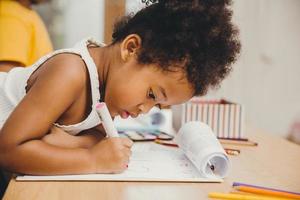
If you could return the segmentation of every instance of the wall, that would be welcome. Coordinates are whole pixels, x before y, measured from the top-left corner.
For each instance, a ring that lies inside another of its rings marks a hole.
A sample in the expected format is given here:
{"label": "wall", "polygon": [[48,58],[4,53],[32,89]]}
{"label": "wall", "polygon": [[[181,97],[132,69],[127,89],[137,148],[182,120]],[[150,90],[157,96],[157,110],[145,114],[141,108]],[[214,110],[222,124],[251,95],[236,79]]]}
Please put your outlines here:
{"label": "wall", "polygon": [[230,77],[225,81],[219,91],[210,93],[211,96],[225,97],[243,103],[246,107],[246,118],[248,125],[256,127],[278,135],[286,135],[291,123],[300,111],[300,21],[300,1],[296,0],[255,0],[249,1],[245,0],[235,1],[234,7],[235,19],[239,26],[242,45],[242,52],[238,63],[234,66],[234,70]]}
{"label": "wall", "polygon": [[65,8],[65,38],[64,42],[65,46],[73,46],[75,42],[87,36],[91,36],[99,40],[103,40],[103,33],[104,15],[104,0],[84,0],[84,4],[82,0],[73,0],[69,1],[69,5]]}

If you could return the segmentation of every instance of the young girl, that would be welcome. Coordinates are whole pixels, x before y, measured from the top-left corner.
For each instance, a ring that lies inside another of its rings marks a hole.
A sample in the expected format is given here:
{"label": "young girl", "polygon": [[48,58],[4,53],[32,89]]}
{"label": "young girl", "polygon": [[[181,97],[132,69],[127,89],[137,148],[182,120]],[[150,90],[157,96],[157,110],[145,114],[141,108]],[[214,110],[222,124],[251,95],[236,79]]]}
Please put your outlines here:
{"label": "young girl", "polygon": [[237,38],[237,31],[231,22],[232,11],[228,8],[230,0],[185,0],[162,0],[141,10],[133,16],[125,17],[115,25],[112,43],[106,46],[91,39],[80,41],[74,48],[59,50],[42,58],[29,68],[15,68],[8,72],[0,74],[0,128],[0,166],[8,170],[21,173],[41,175],[88,173],[117,173],[123,171],[129,162],[131,141],[123,138],[102,138],[106,135],[101,127],[101,122],[95,110],[96,102],[105,101],[113,118],[119,114],[123,119],[129,116],[135,117],[142,113],[146,113],[154,106],[160,107],[183,103],[195,95],[202,95],[211,87],[218,86],[220,82],[231,70],[230,66],[235,60],[240,48],[239,42]]}

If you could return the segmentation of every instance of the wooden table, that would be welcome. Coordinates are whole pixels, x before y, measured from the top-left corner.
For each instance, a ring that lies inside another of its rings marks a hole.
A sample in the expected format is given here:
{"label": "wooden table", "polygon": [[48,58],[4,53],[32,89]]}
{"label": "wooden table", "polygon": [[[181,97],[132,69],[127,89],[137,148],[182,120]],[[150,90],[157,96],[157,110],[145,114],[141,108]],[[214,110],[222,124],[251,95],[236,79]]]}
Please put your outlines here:
{"label": "wooden table", "polygon": [[242,150],[240,156],[229,156],[232,162],[231,170],[228,176],[223,183],[164,183],[130,182],[19,182],[11,180],[3,200],[17,200],[21,199],[40,200],[54,200],[58,199],[87,200],[103,200],[127,200],[131,199],[142,200],[152,200],[156,199],[171,200],[183,199],[188,200],[197,200],[208,199],[208,192],[229,192],[233,182],[241,182],[271,187],[300,192],[300,146],[287,141],[281,138],[261,133],[257,131],[252,131],[249,138],[259,143],[259,147],[248,147],[250,146],[237,147]]}

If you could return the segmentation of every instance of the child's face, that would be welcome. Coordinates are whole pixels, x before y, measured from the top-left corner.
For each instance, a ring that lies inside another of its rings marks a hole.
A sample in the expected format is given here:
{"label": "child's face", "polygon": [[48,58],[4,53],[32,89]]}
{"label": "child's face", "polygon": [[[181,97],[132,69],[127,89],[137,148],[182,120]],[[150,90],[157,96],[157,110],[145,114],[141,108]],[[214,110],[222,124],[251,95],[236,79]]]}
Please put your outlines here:
{"label": "child's face", "polygon": [[193,91],[187,80],[183,76],[183,71],[171,72],[163,72],[154,65],[142,65],[138,63],[134,57],[114,71],[108,79],[106,83],[105,101],[113,117],[119,115],[123,118],[127,118],[128,116],[135,117],[142,113],[146,113],[154,106],[163,107],[169,105],[173,105],[182,103],[190,99],[193,95]]}

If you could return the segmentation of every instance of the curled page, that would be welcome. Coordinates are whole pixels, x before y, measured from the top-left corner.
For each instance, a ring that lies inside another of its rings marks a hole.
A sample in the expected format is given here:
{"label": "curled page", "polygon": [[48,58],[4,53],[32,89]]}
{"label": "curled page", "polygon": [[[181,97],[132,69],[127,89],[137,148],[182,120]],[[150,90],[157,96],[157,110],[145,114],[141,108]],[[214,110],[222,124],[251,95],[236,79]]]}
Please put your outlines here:
{"label": "curled page", "polygon": [[185,124],[181,127],[175,139],[179,146],[185,154],[194,165],[198,169],[202,176],[207,178],[214,177],[224,178],[227,174],[229,169],[229,160],[223,148],[217,139],[211,128],[207,124],[197,121],[193,121]]}

